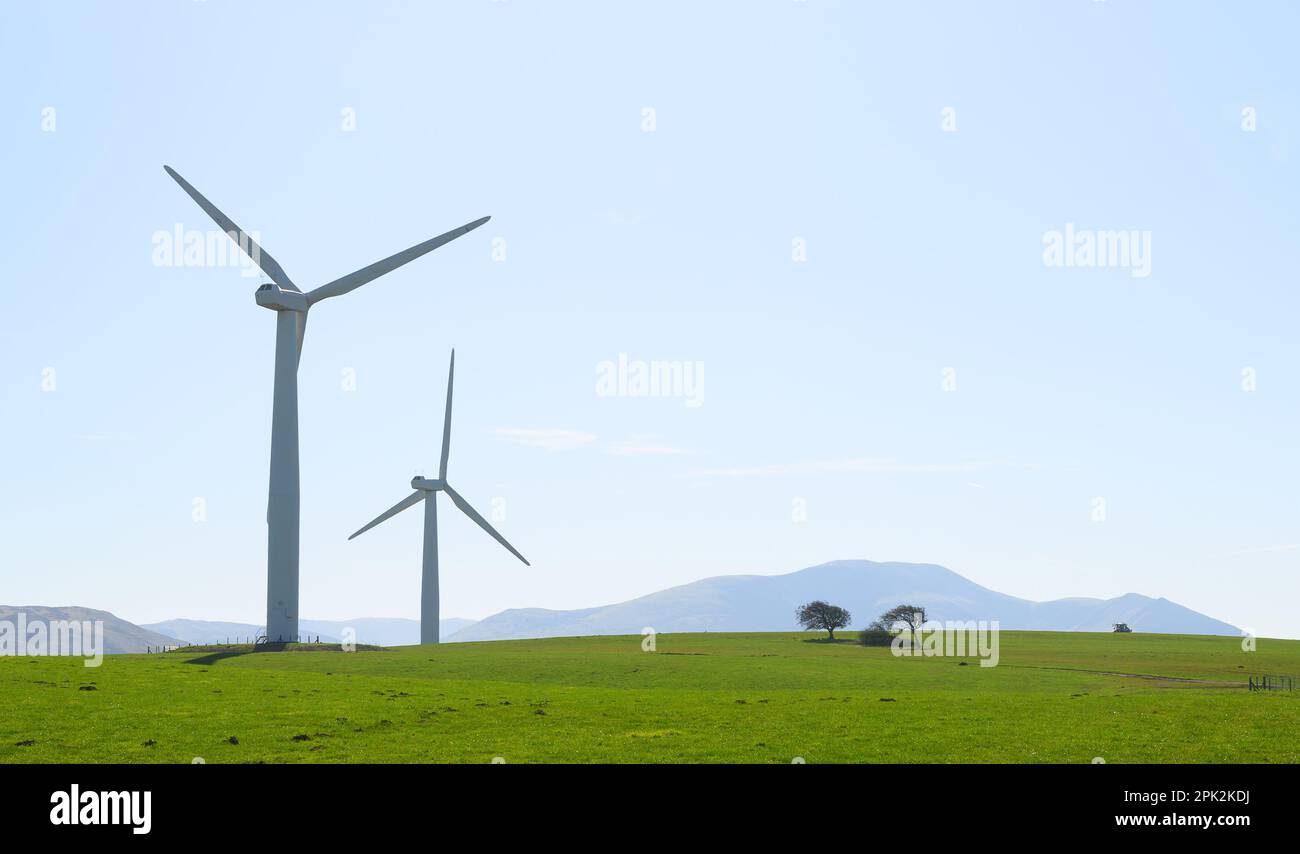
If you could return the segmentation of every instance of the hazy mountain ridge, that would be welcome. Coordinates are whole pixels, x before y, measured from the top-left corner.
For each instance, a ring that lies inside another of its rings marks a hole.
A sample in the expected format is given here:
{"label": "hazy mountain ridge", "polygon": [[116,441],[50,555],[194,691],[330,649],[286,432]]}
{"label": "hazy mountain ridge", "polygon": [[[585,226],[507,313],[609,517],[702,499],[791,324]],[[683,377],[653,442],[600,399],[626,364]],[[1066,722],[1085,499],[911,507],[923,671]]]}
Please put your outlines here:
{"label": "hazy mountain ridge", "polygon": [[128,653],[141,653],[164,646],[174,646],[181,642],[175,638],[131,623],[105,611],[78,606],[12,606],[0,605],[0,620],[16,623],[20,612],[25,613],[28,626],[38,622],[69,621],[88,622],[103,621],[104,629],[103,652],[107,654]]}
{"label": "hazy mountain ridge", "polygon": [[659,632],[724,631],[787,631],[797,629],[793,615],[798,604],[821,598],[851,610],[854,616],[853,628],[860,628],[888,608],[901,603],[925,605],[931,618],[942,620],[997,620],[1005,630],[1109,631],[1115,622],[1126,622],[1137,632],[1240,635],[1238,628],[1171,602],[1131,593],[1111,599],[1070,598],[1037,603],[989,590],[940,565],[844,560],[775,576],[718,576],[661,591],[621,603],[577,610],[511,609],[489,617],[447,638],[452,641],[468,641],[607,634],[636,634],[649,627]]}
{"label": "hazy mountain ridge", "polygon": [[[890,607],[903,603],[925,605],[931,618],[942,620],[998,620],[1003,630],[1108,631],[1115,622],[1125,622],[1138,632],[1227,635],[1241,635],[1238,628],[1164,599],[1131,593],[1111,599],[1076,597],[1038,603],[989,590],[939,565],[846,560],[837,561],[778,576],[741,575],[712,577],[606,606],[572,610],[510,609],[477,622],[452,617],[441,621],[441,639],[450,642],[612,634],[638,634],[648,628],[658,632],[795,631],[793,613],[798,604],[821,598],[849,609],[855,617],[851,628],[859,628]],[[14,621],[21,610],[29,620],[104,620],[106,653],[142,652],[167,645],[218,643],[257,636],[263,627],[244,623],[177,619],[137,626],[110,613],[85,607],[0,606],[0,620]],[[358,642],[387,646],[418,644],[419,621],[399,618],[361,618],[348,621],[301,620],[302,635],[327,642],[340,642],[345,627],[356,629]]]}

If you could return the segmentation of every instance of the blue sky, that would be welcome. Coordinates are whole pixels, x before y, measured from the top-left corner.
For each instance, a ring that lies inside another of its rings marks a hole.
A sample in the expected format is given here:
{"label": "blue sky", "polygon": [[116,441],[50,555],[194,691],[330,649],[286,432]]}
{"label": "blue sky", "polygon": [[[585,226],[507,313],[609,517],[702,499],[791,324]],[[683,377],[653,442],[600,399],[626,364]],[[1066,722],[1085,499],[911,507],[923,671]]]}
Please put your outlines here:
{"label": "blue sky", "polygon": [[[0,214],[8,276],[0,339],[5,489],[0,490],[0,601],[102,607],[137,622],[183,617],[261,621],[264,612],[266,492],[274,318],[252,301],[257,280],[228,267],[155,265],[155,232],[213,227],[161,168],[167,162],[260,240],[301,286],[314,286],[487,213],[488,226],[313,312],[300,367],[303,616],[418,616],[420,513],[410,511],[350,544],[345,536],[405,495],[411,475],[435,471],[448,350],[458,351],[450,479],[530,559],[527,569],[446,504],[441,520],[443,616],[481,617],[508,607],[583,608],[715,574],[784,572],[842,557],[941,563],[991,588],[1022,597],[1160,595],[1265,635],[1300,637],[1297,277],[1297,11],[1283,3],[1056,3],[658,2],[206,3],[8,5],[0,16],[7,202]],[[1151,270],[1046,267],[1044,233],[1067,228],[1149,232]],[[597,395],[598,365],[621,357],[703,364],[698,400]]]}

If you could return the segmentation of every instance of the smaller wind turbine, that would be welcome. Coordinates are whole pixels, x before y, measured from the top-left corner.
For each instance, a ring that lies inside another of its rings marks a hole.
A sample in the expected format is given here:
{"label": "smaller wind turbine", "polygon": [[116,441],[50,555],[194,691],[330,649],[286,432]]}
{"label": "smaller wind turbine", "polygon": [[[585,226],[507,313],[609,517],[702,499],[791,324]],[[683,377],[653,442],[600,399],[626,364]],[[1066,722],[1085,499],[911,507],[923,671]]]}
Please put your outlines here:
{"label": "smaller wind turbine", "polygon": [[418,475],[411,480],[413,493],[350,536],[350,540],[425,499],[422,571],[421,616],[421,644],[435,644],[439,642],[439,588],[436,493],[444,491],[455,505],[527,566],[531,564],[462,497],[447,482],[454,366],[454,348],[450,363],[439,475],[438,479],[428,479]]}

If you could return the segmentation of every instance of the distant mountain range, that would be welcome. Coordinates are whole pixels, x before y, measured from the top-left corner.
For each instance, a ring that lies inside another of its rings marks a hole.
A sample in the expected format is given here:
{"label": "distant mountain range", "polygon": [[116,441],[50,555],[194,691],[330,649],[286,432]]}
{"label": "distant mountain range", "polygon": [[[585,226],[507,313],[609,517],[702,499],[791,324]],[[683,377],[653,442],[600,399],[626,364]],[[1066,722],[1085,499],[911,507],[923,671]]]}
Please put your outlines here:
{"label": "distant mountain range", "polygon": [[10,606],[0,605],[0,621],[10,622],[16,626],[19,612],[25,613],[28,627],[39,621],[47,625],[55,621],[104,622],[104,652],[110,654],[144,652],[166,646],[173,646],[181,643],[176,638],[138,626],[105,611],[76,606],[58,607],[36,606]]}
{"label": "distant mountain range", "polygon": [[[939,565],[844,560],[774,576],[742,575],[713,577],[616,604],[577,610],[509,609],[477,622],[453,617],[441,621],[441,637],[448,642],[640,633],[648,627],[659,633],[694,632],[790,631],[796,629],[794,610],[801,604],[819,598],[848,609],[854,616],[853,628],[860,628],[891,607],[904,603],[924,606],[935,620],[997,620],[1005,630],[1109,631],[1114,623],[1125,622],[1136,632],[1240,636],[1235,627],[1172,602],[1131,593],[1113,599],[1073,598],[1035,602],[988,590]],[[177,619],[137,626],[104,611],[78,607],[0,606],[0,620],[16,621],[17,611],[25,611],[29,624],[35,620],[104,620],[106,653],[140,652],[167,645],[235,642],[257,636],[262,628],[254,624]],[[419,621],[399,618],[362,618],[348,621],[300,620],[302,635],[338,643],[346,626],[355,629],[357,642],[391,647],[419,643]]]}
{"label": "distant mountain range", "polygon": [[[382,646],[398,646],[419,644],[419,620],[396,618],[360,618],[346,621],[300,620],[299,625],[304,640],[309,637],[328,643],[341,642],[345,628],[352,628],[356,633],[355,639],[358,643]],[[202,644],[234,642],[238,639],[245,643],[263,632],[263,627],[255,624],[178,619],[156,623],[144,624],[142,628],[179,638],[191,644]],[[445,639],[471,625],[475,621],[459,618],[446,618],[440,622],[440,635]]]}
{"label": "distant mountain range", "polygon": [[843,560],[775,576],[719,576],[676,587],[618,604],[576,610],[512,609],[498,613],[444,638],[451,642],[548,637],[639,633],[647,627],[661,633],[692,632],[788,631],[796,628],[793,611],[802,603],[821,598],[852,611],[855,629],[863,626],[889,608],[902,603],[924,606],[932,620],[998,620],[1002,630],[1110,631],[1114,623],[1124,622],[1137,632],[1196,634],[1241,635],[1238,628],[1166,600],[1131,593],[1112,599],[1073,598],[1035,602],[991,591],[939,565]]}

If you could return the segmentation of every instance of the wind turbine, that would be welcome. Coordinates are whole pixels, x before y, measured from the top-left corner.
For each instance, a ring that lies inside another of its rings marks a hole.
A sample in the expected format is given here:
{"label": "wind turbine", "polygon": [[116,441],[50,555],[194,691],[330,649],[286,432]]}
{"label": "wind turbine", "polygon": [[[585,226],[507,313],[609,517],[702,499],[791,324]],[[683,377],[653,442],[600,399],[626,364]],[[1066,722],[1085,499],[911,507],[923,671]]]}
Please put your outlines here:
{"label": "wind turbine", "polygon": [[411,480],[412,493],[397,504],[351,535],[350,540],[421,501],[425,500],[424,517],[421,602],[421,644],[439,643],[439,588],[436,493],[444,491],[457,507],[527,566],[529,562],[462,497],[447,482],[454,368],[454,349],[450,363],[439,475],[437,479],[428,479],[418,475]]}
{"label": "wind turbine", "polygon": [[259,287],[255,293],[256,304],[277,312],[268,510],[268,565],[266,638],[291,641],[298,635],[299,571],[299,466],[297,372],[309,308],[319,301],[347,293],[463,235],[487,222],[491,217],[483,217],[304,293],[293,283],[278,263],[246,233],[174,170],[164,164],[165,170],[273,282]]}

